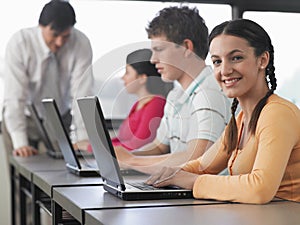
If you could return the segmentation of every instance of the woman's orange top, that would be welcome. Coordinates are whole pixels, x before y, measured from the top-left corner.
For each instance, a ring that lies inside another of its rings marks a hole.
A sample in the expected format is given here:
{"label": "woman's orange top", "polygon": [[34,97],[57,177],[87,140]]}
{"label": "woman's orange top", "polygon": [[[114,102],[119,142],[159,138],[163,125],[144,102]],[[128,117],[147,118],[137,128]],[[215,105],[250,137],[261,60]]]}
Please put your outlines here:
{"label": "woman's orange top", "polygon": [[[259,117],[255,135],[251,136],[242,149],[236,149],[229,156],[224,150],[224,132],[221,137],[203,156],[184,165],[183,170],[201,174],[194,183],[193,192],[195,198],[214,199],[224,201],[261,204],[269,202],[275,197],[300,202],[300,112],[299,108],[290,102],[274,94],[268,98],[268,100]],[[240,134],[242,129],[243,111],[237,116],[237,124]],[[216,174],[226,167],[226,163],[230,176],[212,175]]]}

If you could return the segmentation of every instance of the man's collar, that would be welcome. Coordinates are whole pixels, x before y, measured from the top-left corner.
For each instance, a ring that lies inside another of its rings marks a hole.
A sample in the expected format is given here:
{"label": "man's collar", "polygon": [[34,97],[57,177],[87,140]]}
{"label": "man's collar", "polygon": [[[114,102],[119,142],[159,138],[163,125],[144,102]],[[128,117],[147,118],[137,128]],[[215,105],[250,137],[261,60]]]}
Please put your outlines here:
{"label": "man's collar", "polygon": [[45,59],[48,58],[51,53],[50,49],[49,48],[46,44],[42,34],[42,29],[40,27],[39,25],[37,29],[38,29],[37,33],[38,31],[38,39],[40,43],[42,51],[43,56],[41,56]]}
{"label": "man's collar", "polygon": [[195,78],[191,83],[186,90],[182,90],[183,94],[179,97],[178,102],[182,104],[190,97],[205,79],[213,73],[212,69],[210,66],[206,66],[199,74],[199,75],[195,77]]}

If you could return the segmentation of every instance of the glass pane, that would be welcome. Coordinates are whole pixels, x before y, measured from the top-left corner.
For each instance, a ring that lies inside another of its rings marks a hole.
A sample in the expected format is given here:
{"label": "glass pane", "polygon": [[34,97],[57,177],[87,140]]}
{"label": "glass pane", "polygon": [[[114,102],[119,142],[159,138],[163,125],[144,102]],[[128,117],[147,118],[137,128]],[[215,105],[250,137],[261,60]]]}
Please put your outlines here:
{"label": "glass pane", "polygon": [[231,7],[228,5],[204,4],[185,3],[159,2],[131,1],[105,1],[85,0],[77,1],[73,1],[70,1],[76,10],[77,18],[77,22],[76,27],[86,33],[91,40],[94,52],[94,61],[107,52],[125,44],[149,40],[148,39],[145,29],[149,21],[153,19],[159,10],[169,6],[174,6],[185,5],[198,8],[200,14],[205,20],[209,29],[222,22],[231,18]]}
{"label": "glass pane", "polygon": [[300,107],[300,93],[299,89],[300,79],[299,72],[300,74],[300,65],[298,62],[298,54],[300,51],[299,38],[300,40],[300,30],[296,28],[298,28],[300,24],[300,14],[294,13],[265,12],[264,12],[245,12],[243,17],[254,21],[262,25],[269,34],[273,43],[274,49],[274,56],[275,72],[277,80],[278,85],[276,93],[290,100]]}
{"label": "glass pane", "polygon": [[[70,2],[73,6],[75,10],[77,22],[74,26],[82,31],[88,36],[91,41],[94,55],[93,61],[97,62],[101,57],[105,56],[115,49],[138,42],[148,42],[148,40],[145,28],[150,20],[155,17],[156,13],[161,9],[170,6],[180,5],[182,3],[162,2],[130,1],[71,0]],[[13,0],[5,2],[0,9],[0,23],[1,27],[0,48],[0,92],[3,90],[1,77],[3,73],[4,58],[5,46],[11,35],[20,29],[26,27],[34,26],[38,24],[38,18],[43,6],[49,0],[33,0],[21,1]],[[113,71],[113,74],[96,73],[95,76],[98,83],[103,83],[104,80],[107,84],[106,89],[103,89],[105,97],[103,101],[107,102],[107,108],[111,106],[112,102],[116,95],[115,90],[123,88],[123,82],[119,79],[124,72],[124,64],[127,53],[118,55],[118,60],[121,66]],[[205,20],[210,31],[216,25],[231,18],[231,7],[228,5],[204,4],[184,3],[182,4],[198,8],[201,15]],[[124,117],[135,100],[134,96],[129,96],[124,93],[118,102],[114,101],[114,105],[121,109],[115,109],[116,112],[120,110],[115,117]],[[112,76],[113,85],[107,82],[107,76]],[[1,93],[0,94],[0,107],[3,100]],[[210,64],[210,59],[206,62]]]}
{"label": "glass pane", "polygon": [[[145,28],[148,24],[156,15],[158,11],[166,7],[173,6],[178,6],[182,3],[162,2],[128,1],[80,1],[76,0],[71,2],[76,10],[78,20],[76,27],[86,33],[91,40],[94,53],[94,72],[96,79],[96,92],[102,101],[105,116],[112,118],[124,118],[136,100],[136,96],[127,94],[124,88],[123,82],[120,78],[124,73],[125,59],[127,54],[139,44],[143,42],[149,42]],[[210,31],[216,25],[231,18],[231,9],[230,5],[202,4],[183,3],[190,7],[197,7],[200,14],[205,20]],[[107,63],[103,65],[100,63],[107,58],[112,58],[108,62],[113,62],[113,65]],[[119,52],[117,56],[113,51]],[[209,65],[211,60],[206,60]],[[106,70],[105,66],[110,68]]]}

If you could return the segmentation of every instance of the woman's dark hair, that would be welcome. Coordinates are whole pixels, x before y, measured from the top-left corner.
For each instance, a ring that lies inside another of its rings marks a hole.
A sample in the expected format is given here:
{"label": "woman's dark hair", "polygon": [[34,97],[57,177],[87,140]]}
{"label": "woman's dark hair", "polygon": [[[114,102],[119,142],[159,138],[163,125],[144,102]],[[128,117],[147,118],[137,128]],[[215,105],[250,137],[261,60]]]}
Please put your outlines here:
{"label": "woman's dark hair", "polygon": [[168,93],[173,87],[173,83],[167,83],[163,81],[162,82],[161,76],[157,71],[154,64],[153,65],[150,61],[152,55],[152,51],[149,49],[140,49],[128,54],[126,60],[126,64],[128,64],[132,66],[136,71],[139,75],[145,74],[147,77],[146,87],[148,91],[152,94],[163,95],[165,98]]}
{"label": "woman's dark hair", "polygon": [[[253,21],[245,19],[238,19],[236,20],[228,21],[221,24],[215,27],[211,32],[209,36],[209,46],[213,39],[219,35],[223,34],[230,35],[245,39],[254,50],[255,54],[257,57],[261,55],[265,52],[269,52],[270,57],[269,62],[266,68],[266,81],[269,87],[269,91],[267,93],[258,103],[255,107],[250,120],[248,127],[249,131],[253,134],[255,133],[257,122],[261,112],[266,103],[268,98],[272,95],[277,86],[275,74],[274,59],[274,49],[270,38],[267,32],[259,25]],[[237,124],[236,126],[235,114],[238,104],[238,100],[234,98],[231,108],[232,116],[225,133],[225,149],[229,154],[237,147],[238,137]]]}
{"label": "woman's dark hair", "polygon": [[207,56],[208,52],[208,29],[203,18],[200,16],[197,8],[190,8],[185,6],[178,7],[174,6],[160,10],[157,16],[151,21],[146,29],[149,38],[158,36],[165,35],[168,41],[181,45],[186,38],[192,41],[194,46],[194,51],[201,59],[205,60]]}
{"label": "woman's dark hair", "polygon": [[73,8],[70,4],[69,2],[62,0],[52,0],[44,6],[41,12],[39,20],[39,24],[43,26],[51,25],[52,29],[58,32],[62,32],[67,29],[71,27],[73,27],[76,22],[76,17],[75,12]]}

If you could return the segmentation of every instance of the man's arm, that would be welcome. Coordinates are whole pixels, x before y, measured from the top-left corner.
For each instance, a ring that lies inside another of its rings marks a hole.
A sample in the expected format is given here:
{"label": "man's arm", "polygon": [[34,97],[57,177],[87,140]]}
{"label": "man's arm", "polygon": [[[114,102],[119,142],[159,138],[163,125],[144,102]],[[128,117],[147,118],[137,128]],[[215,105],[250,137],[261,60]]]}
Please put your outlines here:
{"label": "man's arm", "polygon": [[16,156],[27,157],[38,154],[38,150],[34,148],[31,146],[24,146],[13,150],[13,155]]}
{"label": "man's arm", "polygon": [[7,45],[5,57],[4,89],[4,110],[3,119],[5,122],[6,128],[10,136],[14,149],[23,148],[29,147],[28,139],[26,131],[26,121],[24,112],[27,98],[28,92],[29,77],[26,72],[28,69],[24,60],[26,57],[26,49],[24,46],[22,37],[19,32],[10,39]]}
{"label": "man's arm", "polygon": [[[144,152],[144,155],[136,155],[136,153],[133,154],[123,149],[117,148],[116,152],[118,159],[121,163],[122,167],[134,169],[140,171],[144,173],[151,174],[158,172],[162,167],[169,166],[179,166],[187,162],[187,161],[195,159],[201,156],[213,143],[213,142],[207,140],[201,139],[197,139],[189,141],[187,150],[173,153],[168,153],[157,155],[147,155],[147,153],[151,152],[153,153],[161,148],[163,149],[169,147],[162,144],[159,145],[151,151],[150,149]],[[138,153],[143,154],[143,150]]]}
{"label": "man's arm", "polygon": [[157,155],[161,155],[166,154],[170,152],[170,147],[167,145],[161,143],[156,139],[151,142],[152,143],[147,144],[141,148],[136,150],[132,151],[133,154],[137,156],[142,156]]}
{"label": "man's arm", "polygon": [[146,145],[142,148],[138,150],[134,151],[131,152],[126,149],[120,145],[121,146],[116,146],[114,147],[116,154],[118,160],[121,165],[121,167],[128,169],[133,169],[133,166],[138,165],[150,165],[155,162],[155,158],[159,159],[158,155],[159,156],[165,154],[169,152],[169,146],[161,143],[160,144],[156,138],[154,141]]}

